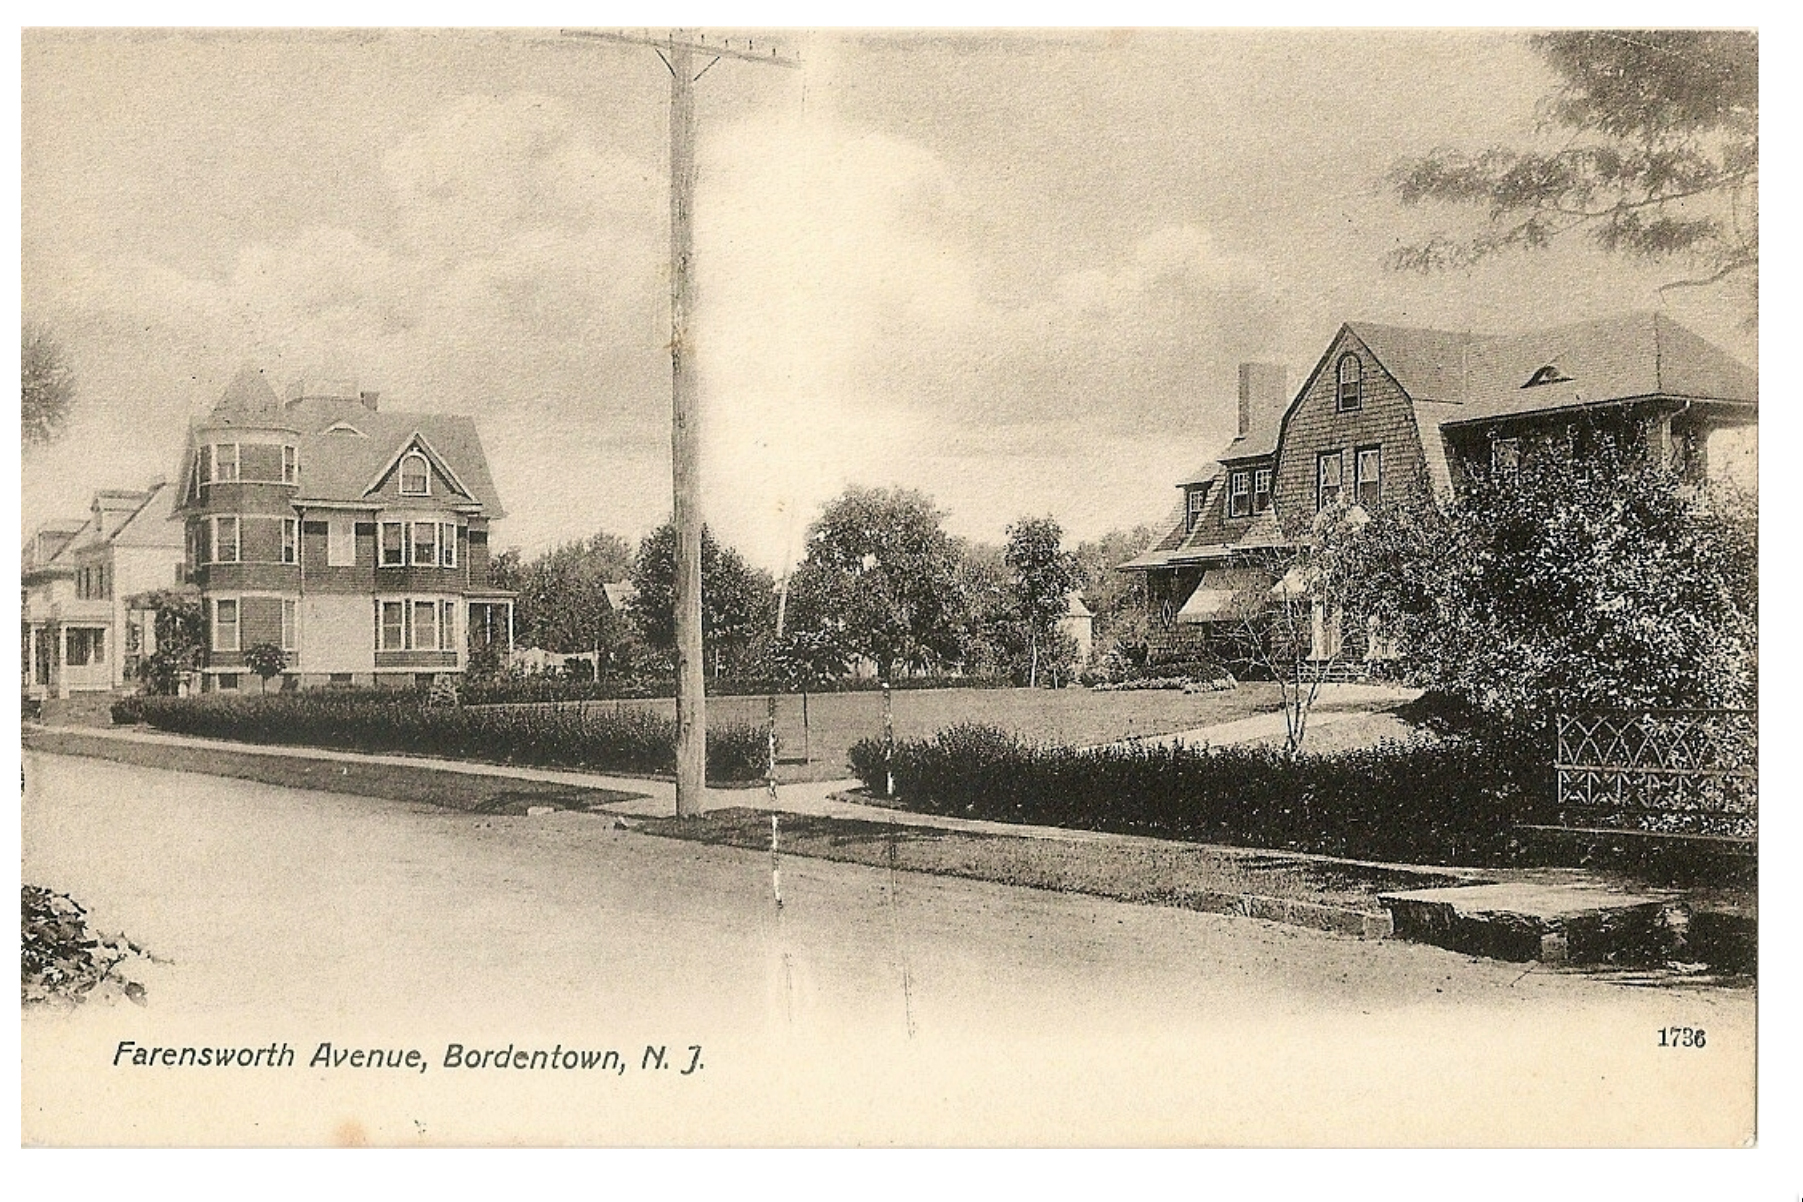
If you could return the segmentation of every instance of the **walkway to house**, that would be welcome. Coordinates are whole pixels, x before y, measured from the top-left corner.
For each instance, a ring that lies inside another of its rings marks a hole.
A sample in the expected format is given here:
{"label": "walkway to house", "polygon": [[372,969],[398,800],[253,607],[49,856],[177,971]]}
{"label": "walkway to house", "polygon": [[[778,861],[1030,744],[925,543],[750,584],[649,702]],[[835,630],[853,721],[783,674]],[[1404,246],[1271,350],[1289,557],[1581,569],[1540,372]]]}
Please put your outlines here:
{"label": "walkway to house", "polygon": [[[1407,725],[1389,715],[1389,711],[1422,695],[1420,689],[1391,685],[1323,683],[1308,717],[1306,745],[1323,750],[1330,740],[1313,737],[1324,728],[1339,726],[1346,730],[1349,723],[1379,719],[1377,736],[1399,737],[1407,731]],[[1104,747],[1221,745],[1255,743],[1282,743],[1286,737],[1285,715],[1276,711],[1204,727],[1099,745]],[[1337,747],[1341,740],[1332,740]]]}

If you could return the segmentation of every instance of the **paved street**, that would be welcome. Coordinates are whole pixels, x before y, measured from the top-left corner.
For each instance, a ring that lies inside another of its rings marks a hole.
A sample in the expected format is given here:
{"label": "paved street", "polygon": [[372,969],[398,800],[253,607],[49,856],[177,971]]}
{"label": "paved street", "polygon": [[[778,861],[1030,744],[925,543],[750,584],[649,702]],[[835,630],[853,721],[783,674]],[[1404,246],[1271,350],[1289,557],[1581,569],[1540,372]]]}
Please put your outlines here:
{"label": "paved street", "polygon": [[[779,915],[769,855],[645,837],[596,815],[485,816],[27,751],[23,822],[24,880],[75,894],[103,930],[122,929],[168,962],[139,969],[150,1004],[29,1018],[24,1033],[26,1141],[154,1142],[174,1130],[204,1142],[525,1142],[1435,1143],[1735,1143],[1751,1132],[1753,992],[1633,988],[1592,976],[1535,972],[1406,943],[1370,943],[1252,921],[818,861],[782,860]],[[290,1042],[301,1064],[276,1075],[112,1067],[118,1039],[146,1044]],[[443,1068],[451,1042],[482,1048],[575,1046],[618,1049],[633,1070],[616,1078]],[[422,1049],[430,1071],[406,1075],[308,1068],[318,1042]],[[1680,1054],[1657,1046],[1661,1026],[1705,1027],[1707,1049]],[[702,1047],[698,1072],[640,1071],[646,1044],[667,1046],[677,1071]]]}

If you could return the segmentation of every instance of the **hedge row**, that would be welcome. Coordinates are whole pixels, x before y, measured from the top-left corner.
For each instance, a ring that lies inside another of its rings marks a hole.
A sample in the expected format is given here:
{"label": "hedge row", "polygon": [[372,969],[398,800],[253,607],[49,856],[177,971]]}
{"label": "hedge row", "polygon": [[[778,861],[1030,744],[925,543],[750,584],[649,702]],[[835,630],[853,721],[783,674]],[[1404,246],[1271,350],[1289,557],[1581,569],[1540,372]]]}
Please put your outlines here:
{"label": "hedge row", "polygon": [[[115,723],[144,722],[159,729],[196,736],[254,743],[315,746],[374,753],[406,753],[554,768],[657,774],[674,773],[676,724],[672,719],[637,708],[575,705],[496,710],[426,705],[413,693],[338,692],[324,690],[262,696],[128,697],[113,705]],[[746,724],[728,724],[708,730],[707,772],[715,780],[755,780],[765,775],[767,756],[766,729]]]}
{"label": "hedge row", "polygon": [[[459,693],[465,705],[519,704],[570,701],[674,698],[676,690],[673,680],[656,678],[630,680],[574,681],[548,674],[459,682]],[[1005,677],[929,676],[897,678],[889,682],[895,691],[946,688],[1011,688],[1014,682]],[[742,678],[706,681],[708,696],[757,696],[800,692],[793,684],[773,680]],[[874,678],[850,678],[828,682],[809,688],[812,694],[878,691],[882,683]]]}
{"label": "hedge row", "polygon": [[[1386,742],[1371,748],[1289,757],[1281,749],[1253,746],[1204,747],[1160,746],[1090,749],[1032,743],[996,727],[963,723],[927,739],[897,742],[892,762],[897,804],[924,812],[1401,862],[1483,865],[1506,862],[1512,854],[1514,825],[1541,820],[1550,791],[1549,767],[1469,740]],[[849,750],[854,772],[879,795],[886,781],[882,742],[867,738]]]}

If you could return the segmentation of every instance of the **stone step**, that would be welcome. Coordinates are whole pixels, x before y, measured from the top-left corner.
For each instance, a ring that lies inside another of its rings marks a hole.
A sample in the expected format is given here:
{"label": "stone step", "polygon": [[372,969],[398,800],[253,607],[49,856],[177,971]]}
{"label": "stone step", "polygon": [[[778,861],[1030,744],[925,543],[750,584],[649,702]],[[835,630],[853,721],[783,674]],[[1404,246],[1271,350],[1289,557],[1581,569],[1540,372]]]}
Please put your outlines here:
{"label": "stone step", "polygon": [[1395,936],[1462,952],[1518,962],[1595,964],[1600,963],[1650,964],[1665,961],[1681,940],[1681,905],[1672,894],[1635,893],[1584,883],[1558,884],[1513,882],[1411,890],[1380,894],[1379,901],[1392,915]]}

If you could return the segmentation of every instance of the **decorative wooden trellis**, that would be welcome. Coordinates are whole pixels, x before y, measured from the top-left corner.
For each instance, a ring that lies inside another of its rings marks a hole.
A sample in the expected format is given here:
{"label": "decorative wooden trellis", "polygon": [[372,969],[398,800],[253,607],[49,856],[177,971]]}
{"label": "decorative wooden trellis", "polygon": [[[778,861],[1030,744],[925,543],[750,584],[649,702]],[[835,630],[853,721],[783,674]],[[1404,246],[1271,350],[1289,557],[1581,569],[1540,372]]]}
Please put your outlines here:
{"label": "decorative wooden trellis", "polygon": [[1751,841],[1757,836],[1757,710],[1680,710],[1604,711],[1559,716],[1556,765],[1560,820],[1564,826]]}

